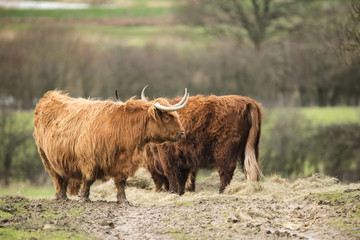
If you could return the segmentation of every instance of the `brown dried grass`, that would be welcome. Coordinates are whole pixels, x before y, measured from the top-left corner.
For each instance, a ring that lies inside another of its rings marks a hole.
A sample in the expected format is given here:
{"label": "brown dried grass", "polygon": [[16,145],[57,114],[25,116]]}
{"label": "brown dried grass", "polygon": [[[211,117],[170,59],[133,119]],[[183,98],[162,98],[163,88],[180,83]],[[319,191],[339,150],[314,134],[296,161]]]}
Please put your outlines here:
{"label": "brown dried grass", "polygon": [[[294,180],[283,178],[278,175],[272,175],[265,177],[261,182],[252,182],[246,181],[243,173],[236,169],[232,182],[221,196],[218,192],[219,186],[219,177],[217,172],[215,171],[202,181],[197,181],[196,192],[187,192],[182,196],[165,192],[156,193],[152,179],[145,169],[140,169],[133,178],[128,179],[127,183],[126,192],[127,197],[130,202],[135,205],[143,205],[148,206],[172,204],[197,201],[202,199],[225,198],[270,199],[285,201],[289,201],[313,193],[328,192],[337,190],[342,191],[349,188],[360,188],[360,183],[346,184],[340,183],[336,178],[323,175],[318,173],[306,178],[301,178]],[[90,198],[93,200],[101,200],[116,201],[116,189],[112,180],[92,188]]]}

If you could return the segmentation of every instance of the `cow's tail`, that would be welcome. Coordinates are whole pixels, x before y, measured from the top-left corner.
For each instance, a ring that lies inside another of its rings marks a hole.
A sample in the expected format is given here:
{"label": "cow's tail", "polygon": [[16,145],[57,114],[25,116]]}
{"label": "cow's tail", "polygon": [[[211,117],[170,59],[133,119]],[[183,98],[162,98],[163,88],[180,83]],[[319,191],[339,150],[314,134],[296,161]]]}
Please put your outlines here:
{"label": "cow's tail", "polygon": [[251,125],[245,149],[244,170],[246,174],[247,180],[254,181],[259,181],[262,176],[262,173],[259,161],[259,148],[261,131],[262,111],[261,106],[255,103],[249,105],[251,121]]}

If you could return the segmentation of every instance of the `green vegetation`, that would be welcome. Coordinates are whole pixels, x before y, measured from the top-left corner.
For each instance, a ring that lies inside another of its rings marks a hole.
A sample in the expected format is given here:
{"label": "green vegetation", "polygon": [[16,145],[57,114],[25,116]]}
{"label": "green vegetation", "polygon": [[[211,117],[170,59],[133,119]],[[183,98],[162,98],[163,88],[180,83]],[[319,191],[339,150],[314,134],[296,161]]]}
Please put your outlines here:
{"label": "green vegetation", "polygon": [[[80,207],[75,207],[69,206],[70,209],[66,211],[59,211],[56,206],[50,205],[48,200],[38,200],[41,201],[37,204],[35,204],[28,199],[18,196],[6,196],[0,198],[0,218],[6,218],[6,224],[0,228],[0,239],[29,239],[33,238],[40,239],[94,239],[88,237],[83,231],[79,230],[74,226],[71,226],[71,222],[60,223],[59,220],[72,216],[74,217],[81,216],[82,211]],[[56,224],[53,222],[59,222]]]}
{"label": "green vegetation", "polygon": [[330,221],[330,225],[341,230],[349,233],[355,235],[359,236],[360,230],[357,226],[359,226],[360,222],[360,200],[359,189],[350,189],[347,191],[342,192],[338,191],[315,194],[310,194],[309,198],[317,200],[319,205],[330,205],[334,212],[335,212],[339,209],[346,214],[342,217],[331,222]]}
{"label": "green vegetation", "polygon": [[181,206],[191,206],[195,204],[197,204],[193,201],[180,201],[176,202],[176,205]]}
{"label": "green vegetation", "polygon": [[98,19],[126,17],[138,18],[151,17],[164,17],[173,15],[174,8],[152,7],[150,8],[145,6],[143,7],[135,7],[121,8],[90,8],[86,9],[66,10],[61,9],[53,10],[22,9],[0,9],[0,18],[43,18],[66,19]]}
{"label": "green vegetation", "polygon": [[25,197],[40,197],[38,196],[45,197],[53,197],[55,193],[54,187],[52,186],[46,186],[40,187],[24,185],[15,184],[14,186],[12,185],[8,187],[6,187],[2,186],[0,190],[0,196],[7,195],[17,195]]}
{"label": "green vegetation", "polygon": [[305,118],[312,122],[312,124],[319,125],[341,124],[356,123],[360,123],[360,107],[320,107],[322,108],[316,107],[306,107],[304,108],[300,108],[300,113],[304,114]]}
{"label": "green vegetation", "polygon": [[181,50],[186,48],[195,49],[203,48],[210,42],[211,38],[206,34],[202,28],[198,27],[190,27],[185,25],[145,26],[147,25],[137,26],[99,26],[95,25],[79,26],[74,25],[73,28],[78,34],[89,35],[96,39],[108,39],[107,43],[110,45],[117,45],[120,43],[124,46],[138,47],[142,48],[148,45],[158,46],[161,48],[166,47],[170,47]]}
{"label": "green vegetation", "polygon": [[12,239],[16,240],[29,239],[35,238],[36,239],[50,239],[59,240],[68,239],[85,240],[89,239],[89,237],[83,234],[79,233],[75,233],[66,231],[56,230],[57,231],[47,229],[43,230],[36,230],[30,231],[26,229],[25,230],[9,228],[0,228],[0,238],[5,239]]}
{"label": "green vegetation", "polygon": [[334,124],[339,124],[360,123],[360,107],[303,107],[301,108],[289,108],[269,109],[265,108],[265,112],[264,116],[265,122],[270,123],[274,123],[276,117],[280,114],[286,115],[287,114],[299,114],[303,116],[306,121],[308,121],[314,126],[324,126]]}
{"label": "green vegetation", "polygon": [[318,204],[322,204],[334,206],[339,206],[339,205],[343,206],[350,203],[355,203],[355,205],[354,206],[360,209],[360,201],[359,191],[355,189],[349,189],[350,190],[349,192],[339,191],[327,192],[314,194],[310,194],[309,197],[315,199],[319,200]]}
{"label": "green vegetation", "polygon": [[168,235],[177,240],[186,240],[205,239],[209,239],[211,238],[210,234],[206,234],[200,235],[201,234],[195,235],[189,235],[188,233],[180,232],[175,230],[173,230],[177,232],[172,232],[172,230],[169,230],[167,233]]}
{"label": "green vegetation", "polygon": [[6,218],[14,216],[13,215],[13,214],[6,212],[5,212],[1,210],[0,211],[0,218]]}
{"label": "green vegetation", "polygon": [[336,108],[305,108],[265,110],[262,132],[260,158],[264,171],[266,175],[277,173],[285,177],[289,177],[308,176],[315,172],[318,172],[337,177],[343,181],[358,181],[358,171],[360,167],[360,162],[358,158],[359,150],[360,136],[357,134],[360,130],[360,116],[356,117],[360,108],[346,108],[338,107]]}
{"label": "green vegetation", "polygon": [[[212,39],[209,35],[207,35],[203,28],[184,25],[167,25],[161,26],[157,25],[123,26],[104,25],[94,24],[77,24],[75,21],[74,24],[66,24],[59,26],[54,26],[54,29],[71,31],[81,38],[87,38],[107,42],[103,47],[107,48],[116,45],[138,47],[142,48],[148,45],[163,47],[169,47],[180,50],[187,49],[195,50],[200,49],[204,49],[207,45],[211,43]],[[13,33],[15,35],[20,35],[33,29],[39,29],[38,24],[34,23],[4,22],[0,27],[0,35],[9,32]],[[48,28],[45,24],[43,28]]]}

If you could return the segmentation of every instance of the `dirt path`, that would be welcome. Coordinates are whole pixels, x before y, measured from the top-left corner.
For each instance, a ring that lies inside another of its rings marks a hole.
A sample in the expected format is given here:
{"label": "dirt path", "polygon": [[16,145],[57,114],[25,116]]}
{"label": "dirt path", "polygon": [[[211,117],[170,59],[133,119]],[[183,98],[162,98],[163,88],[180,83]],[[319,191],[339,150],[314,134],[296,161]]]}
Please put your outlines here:
{"label": "dirt path", "polygon": [[216,176],[213,175],[198,184],[198,190],[194,193],[188,193],[180,197],[176,195],[165,193],[154,193],[151,186],[146,178],[130,182],[127,190],[128,198],[132,205],[127,207],[116,205],[114,190],[111,182],[94,187],[92,194],[92,203],[82,203],[76,198],[65,202],[61,202],[50,199],[27,199],[16,196],[0,197],[0,211],[10,214],[6,217],[0,217],[0,239],[2,229],[10,228],[15,229],[25,229],[31,233],[40,229],[51,232],[62,231],[89,236],[100,239],[356,239],[360,238],[360,184],[345,185],[337,183],[335,179],[322,176],[298,180],[292,183],[278,177],[274,177],[267,179],[260,184],[252,184],[241,181],[242,176],[235,179],[236,183],[230,185],[224,195],[216,194]]}

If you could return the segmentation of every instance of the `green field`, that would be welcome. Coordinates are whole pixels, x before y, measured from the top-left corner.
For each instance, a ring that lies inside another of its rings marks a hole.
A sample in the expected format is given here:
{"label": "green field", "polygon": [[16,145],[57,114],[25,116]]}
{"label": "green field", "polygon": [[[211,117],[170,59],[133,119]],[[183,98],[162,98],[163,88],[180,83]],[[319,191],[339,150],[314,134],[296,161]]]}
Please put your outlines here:
{"label": "green field", "polygon": [[51,197],[55,195],[55,190],[53,186],[46,186],[40,187],[34,186],[30,186],[26,184],[15,184],[8,187],[1,187],[0,190],[0,195],[16,195],[26,197],[37,197],[41,196],[44,197],[51,196]]}
{"label": "green field", "polygon": [[97,19],[112,18],[127,17],[138,18],[161,17],[165,17],[173,15],[175,8],[169,7],[170,8],[159,7],[135,6],[136,7],[116,8],[99,8],[97,7],[85,9],[67,10],[62,9],[52,10],[25,9],[0,9],[0,18],[43,18],[68,19]]}
{"label": "green field", "polygon": [[313,125],[321,125],[323,126],[335,124],[360,123],[360,107],[304,107],[300,108],[294,108],[272,109],[266,109],[265,107],[264,114],[264,122],[272,123],[274,118],[276,118],[278,114],[287,114],[285,113],[294,114],[298,114],[303,117]]}
{"label": "green field", "polygon": [[298,111],[301,113],[308,119],[312,121],[312,123],[319,125],[324,125],[348,123],[360,123],[360,107],[321,107],[323,108],[317,107],[308,107],[306,108],[302,108]]}

